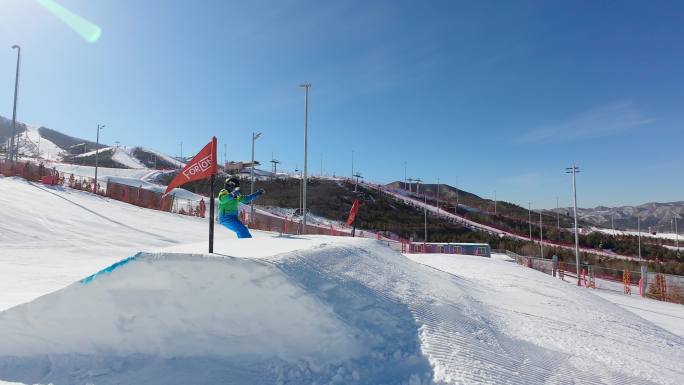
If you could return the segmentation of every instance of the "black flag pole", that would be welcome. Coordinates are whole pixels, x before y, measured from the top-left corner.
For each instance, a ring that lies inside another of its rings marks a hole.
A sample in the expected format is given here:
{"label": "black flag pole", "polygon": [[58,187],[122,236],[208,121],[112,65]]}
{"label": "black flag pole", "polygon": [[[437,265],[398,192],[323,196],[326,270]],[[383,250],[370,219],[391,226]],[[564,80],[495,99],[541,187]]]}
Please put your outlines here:
{"label": "black flag pole", "polygon": [[211,174],[210,181],[210,197],[209,230],[209,253],[213,253],[214,229],[214,211],[215,203],[214,194],[214,190],[215,174]]}

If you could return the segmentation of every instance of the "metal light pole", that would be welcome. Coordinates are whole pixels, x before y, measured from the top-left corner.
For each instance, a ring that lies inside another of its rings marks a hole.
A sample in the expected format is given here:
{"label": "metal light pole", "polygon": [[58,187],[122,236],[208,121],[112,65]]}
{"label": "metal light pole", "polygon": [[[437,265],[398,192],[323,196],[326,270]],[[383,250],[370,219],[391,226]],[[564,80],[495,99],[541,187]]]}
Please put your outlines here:
{"label": "metal light pole", "polygon": [[407,162],[404,162],[404,190],[406,190],[407,178]]}
{"label": "metal light pole", "polygon": [[427,195],[428,194],[424,193],[424,237],[425,241],[423,242],[427,243],[428,238],[427,237]]}
{"label": "metal light pole", "polygon": [[497,215],[497,194],[495,189],[494,194],[494,215]]}
{"label": "metal light pole", "polygon": [[[255,155],[255,142],[261,135],[261,133],[259,133],[253,132],[252,137],[252,155],[250,173],[251,185],[250,194],[254,194],[254,177]],[[254,212],[254,207],[253,203],[254,202],[250,203],[250,221],[252,220]]]}
{"label": "metal light pole", "polygon": [[351,169],[352,173],[351,171],[352,179],[353,179],[355,173],[354,170],[354,150],[352,150],[351,165]]}
{"label": "metal light pole", "polygon": [[[16,123],[17,102],[18,90],[19,75],[20,61],[21,47],[18,45],[13,45],[11,49],[17,49],[17,59],[15,79],[14,101],[13,106],[12,131],[13,130],[12,136],[10,142],[10,150],[9,148],[5,156],[11,160],[18,160],[18,143],[19,141],[17,136]],[[15,136],[16,138],[16,151],[15,148]]]}
{"label": "metal light pole", "polygon": [[573,191],[574,213],[574,221],[575,243],[576,266],[577,278],[577,286],[581,286],[580,276],[579,261],[578,225],[577,210],[576,185],[576,175],[579,171],[579,168],[573,164],[573,166],[566,168],[566,173],[572,173],[573,177]]}
{"label": "metal light pole", "polygon": [[95,160],[95,176],[93,190],[97,195],[98,169],[98,164],[99,142],[99,132],[106,126],[98,124],[97,127],[96,143]]}
{"label": "metal light pole", "polygon": [[677,258],[679,255],[679,237],[677,225],[677,216],[674,217],[675,236],[675,242],[676,252]]}
{"label": "metal light pole", "polygon": [[302,186],[303,188],[302,181],[302,170],[299,170],[297,167],[294,171],[300,176],[299,196],[299,205],[300,215],[302,215]]}
{"label": "metal light pole", "polygon": [[437,213],[439,216],[440,204],[440,181],[438,177],[437,179]]}
{"label": "metal light pole", "polygon": [[541,209],[539,213],[540,223],[539,221],[540,229],[540,242],[541,256],[542,260],[544,258],[543,239],[543,224],[542,213]]}
{"label": "metal light pole", "polygon": [[641,259],[641,241],[640,222],[640,218],[637,214],[638,233],[638,255],[640,261]]}
{"label": "metal light pole", "polygon": [[529,233],[529,240],[532,241],[532,231],[531,212],[531,203],[532,202],[528,201],[528,215]]}
{"label": "metal light pole", "polygon": [[560,220],[559,203],[559,199],[557,196],[557,231],[560,238]]}
{"label": "metal light pole", "polygon": [[456,214],[458,214],[459,200],[459,194],[458,181],[458,177],[456,177],[456,210]]}
{"label": "metal light pole", "polygon": [[306,234],[306,229],[307,215],[306,211],[307,195],[307,164],[308,142],[308,99],[309,89],[311,85],[307,83],[299,85],[305,89],[305,103],[304,126],[304,157],[303,180],[302,204],[303,216],[303,229],[302,234]]}

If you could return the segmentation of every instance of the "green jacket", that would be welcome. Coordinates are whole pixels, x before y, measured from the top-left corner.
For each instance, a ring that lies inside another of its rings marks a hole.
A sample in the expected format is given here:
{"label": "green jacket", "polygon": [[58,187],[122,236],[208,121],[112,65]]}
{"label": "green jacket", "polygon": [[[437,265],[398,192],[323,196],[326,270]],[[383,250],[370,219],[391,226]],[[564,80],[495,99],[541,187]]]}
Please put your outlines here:
{"label": "green jacket", "polygon": [[223,189],[218,193],[219,207],[218,213],[219,217],[223,217],[231,215],[238,215],[238,209],[239,203],[248,204],[258,197],[262,193],[258,192],[248,195],[242,195],[238,192],[235,196],[227,191],[227,189]]}

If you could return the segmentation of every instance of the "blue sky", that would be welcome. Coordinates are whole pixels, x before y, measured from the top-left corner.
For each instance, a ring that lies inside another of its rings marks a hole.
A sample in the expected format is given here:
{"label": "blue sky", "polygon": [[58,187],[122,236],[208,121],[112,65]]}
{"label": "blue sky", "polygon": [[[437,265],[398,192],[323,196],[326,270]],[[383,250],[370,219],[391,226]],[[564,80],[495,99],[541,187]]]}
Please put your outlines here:
{"label": "blue sky", "polygon": [[251,131],[264,132],[257,145],[257,159],[268,162],[272,152],[286,170],[303,166],[303,82],[311,83],[309,126],[310,171],[318,175],[322,158],[325,174],[350,175],[352,150],[359,170],[369,181],[388,182],[403,178],[405,161],[409,176],[452,184],[488,198],[497,192],[498,199],[547,208],[571,203],[571,181],[563,169],[576,161],[582,170],[578,177],[579,206],[638,204],[650,201],[684,200],[684,71],[684,2],[508,1],[179,1],[63,0],[59,3],[102,27],[102,36],[95,44],[86,41],[33,0],[0,0],[0,115],[11,117],[15,52],[10,45],[21,44],[23,53],[18,116],[21,121],[48,126],[72,135],[94,139],[96,124],[105,123],[102,141],[155,148],[176,155],[182,140],[185,154],[199,150],[215,134],[230,159],[249,159]]}

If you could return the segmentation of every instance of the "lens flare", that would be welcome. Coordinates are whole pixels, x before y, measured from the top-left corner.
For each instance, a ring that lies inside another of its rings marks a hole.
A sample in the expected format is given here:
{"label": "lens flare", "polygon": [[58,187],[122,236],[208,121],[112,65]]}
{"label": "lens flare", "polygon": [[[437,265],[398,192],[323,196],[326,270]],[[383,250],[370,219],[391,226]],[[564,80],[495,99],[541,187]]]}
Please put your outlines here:
{"label": "lens flare", "polygon": [[70,27],[73,30],[90,43],[95,43],[101,36],[102,32],[99,26],[70,11],[53,0],[36,0],[36,2],[40,4]]}

